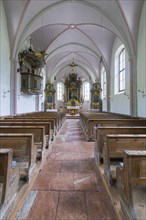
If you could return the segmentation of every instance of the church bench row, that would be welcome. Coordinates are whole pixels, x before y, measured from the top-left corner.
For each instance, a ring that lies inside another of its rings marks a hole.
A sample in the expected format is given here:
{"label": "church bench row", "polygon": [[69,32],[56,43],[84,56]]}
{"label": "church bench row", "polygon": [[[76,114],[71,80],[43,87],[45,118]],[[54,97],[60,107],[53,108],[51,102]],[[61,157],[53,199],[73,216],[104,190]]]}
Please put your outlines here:
{"label": "church bench row", "polygon": [[0,122],[3,122],[7,120],[8,121],[13,121],[28,122],[34,122],[32,123],[37,122],[46,122],[51,123],[51,129],[50,134],[51,132],[50,137],[51,141],[53,141],[55,137],[55,136],[57,133],[57,128],[55,124],[55,119],[51,118],[50,119],[46,119],[43,117],[33,117],[27,116],[19,117],[21,116],[17,117],[16,116],[14,117],[8,117],[2,120],[0,120]]}
{"label": "church bench row", "polygon": [[10,125],[12,126],[0,126],[0,129],[1,133],[22,133],[20,134],[30,133],[34,135],[34,143],[36,147],[37,145],[37,157],[40,159],[42,159],[44,154],[46,150],[46,146],[45,131],[45,127],[43,126],[24,126],[26,125],[20,126],[14,126]]}
{"label": "church bench row", "polygon": [[120,114],[111,112],[80,112],[80,122],[83,128],[85,129],[85,128],[87,129],[88,120],[91,119],[89,120],[99,119],[103,119],[118,118],[133,118],[132,116]]}
{"label": "church bench row", "polygon": [[[124,150],[130,150],[134,149],[139,150],[146,150],[146,126],[129,126],[121,127],[117,126],[113,127],[105,127],[99,126],[94,130],[96,130],[95,155],[96,163],[100,163],[103,158],[104,165],[103,163],[104,171],[104,176],[108,183],[109,184],[113,183],[113,175],[111,167],[111,159],[119,162],[120,161],[118,160],[123,161],[123,154]],[[112,141],[110,146],[107,138],[112,138]],[[129,192],[131,189],[131,196],[132,194],[132,189],[128,188]],[[146,163],[145,165],[145,172],[146,170]],[[128,171],[132,173],[132,170]],[[116,181],[117,179],[117,173],[116,175]],[[129,207],[131,207],[131,204],[129,204]],[[139,196],[139,192],[138,190],[138,194]],[[139,160],[141,160],[140,157]],[[146,171],[145,174],[146,176]]]}
{"label": "church bench row", "polygon": [[64,122],[65,118],[65,116],[66,116],[64,112],[60,113],[61,112],[33,112],[31,113],[25,113],[14,116],[9,117],[5,117],[5,119],[15,118],[16,120],[21,119],[29,119],[38,120],[36,119],[40,120],[45,121],[43,120],[49,121],[51,122],[51,126],[52,140],[57,133],[61,127]]}
{"label": "church bench row", "polygon": [[[15,131],[12,131],[13,132],[17,132],[14,129],[14,125],[16,130],[16,127],[19,126],[21,127],[21,131],[19,131],[17,130],[19,132],[24,132],[23,126],[29,126],[29,130],[30,129],[31,129],[30,127],[35,126],[39,126],[39,128],[41,124],[45,129],[46,140],[44,140],[43,136],[45,135],[35,133],[34,135],[34,139],[35,143],[36,144],[40,145],[42,141],[42,147],[39,146],[39,147],[41,150],[40,154],[41,153],[40,157],[42,157],[44,149],[49,147],[47,138],[51,136],[50,133],[50,122],[51,120],[53,126],[52,126],[53,128],[55,119],[45,119],[46,117],[43,115],[46,115],[46,113],[43,114],[41,113],[42,116],[44,116],[44,117],[38,118],[37,116],[35,117],[30,118],[25,117],[27,118],[7,117],[6,119],[0,120],[0,124],[1,126],[7,126],[7,128],[5,127],[5,129],[8,131],[3,130],[3,131],[8,133],[11,132],[11,130],[10,130],[12,126],[13,130]],[[8,126],[10,126],[10,129],[9,130]],[[1,133],[2,131],[2,127],[1,128]],[[27,132],[26,128],[25,131],[26,132]],[[52,140],[54,137],[53,135],[53,137]],[[36,131],[35,129],[34,131]],[[26,117],[26,114],[25,115]],[[4,129],[4,127],[3,128]]]}
{"label": "church bench row", "polygon": [[137,209],[136,203],[138,199],[137,196],[135,201],[134,199],[134,191],[138,191],[141,189],[138,187],[141,187],[143,196],[143,200],[141,199],[142,195],[140,196],[141,202],[140,200],[140,205],[138,202],[138,207],[139,205],[143,206],[144,210],[144,211],[140,213],[140,217],[141,219],[145,219],[145,210],[146,204],[145,197],[146,177],[146,151],[138,151],[140,150],[135,151],[129,150],[131,151],[125,150],[123,154],[123,166],[119,167],[117,167],[116,172],[117,180],[117,184],[120,200],[121,205],[121,209],[124,215],[125,219],[129,220],[133,219],[134,220],[138,220]]}
{"label": "church bench row", "polygon": [[56,117],[57,115],[58,121],[58,128],[60,129],[62,126],[66,118],[66,113],[64,112],[35,112],[34,115],[36,115],[36,114],[40,116],[44,115],[48,117]]}
{"label": "church bench row", "polygon": [[105,127],[99,126],[95,128],[95,151],[94,151],[96,163],[101,163],[101,162],[103,159],[103,149],[106,136],[106,135],[113,134],[146,134],[146,126],[119,126]]}
{"label": "church bench row", "polygon": [[7,209],[8,205],[12,203],[16,196],[19,184],[19,180],[20,176],[19,172],[19,168],[17,165],[15,166],[12,165],[13,157],[13,150],[11,149],[0,149],[0,219],[1,219],[3,214],[4,214]]}
{"label": "church bench row", "polygon": [[107,179],[108,184],[112,184],[111,185],[115,182],[116,178],[115,172],[117,165],[119,165],[120,162],[123,162],[123,154],[124,150],[146,150],[146,134],[109,134],[105,136],[103,150],[103,156],[104,170],[104,174],[106,181]]}
{"label": "church bench row", "polygon": [[[138,118],[129,118],[126,116],[127,118],[119,116],[119,119],[116,113],[116,117],[115,117],[113,112],[112,114],[106,113],[102,114],[102,116],[100,115],[102,113],[96,113],[92,114],[88,113],[90,116],[90,117],[87,117],[85,113],[82,113],[80,114],[85,116],[86,120],[82,121],[82,118],[81,121],[81,126],[85,136],[88,141],[91,140],[95,140],[95,135],[96,135],[94,131],[95,127],[99,126],[97,125],[106,126],[141,126],[145,126],[146,124],[146,119]],[[91,118],[91,114],[92,116],[92,120]],[[98,117],[99,115],[101,116],[99,117]],[[93,116],[94,114],[94,118]],[[107,117],[109,118],[106,118]]]}
{"label": "church bench row", "polygon": [[57,131],[56,129],[56,133],[61,127],[64,122],[65,118],[65,116],[66,116],[64,112],[31,112],[33,113],[29,113],[16,115],[16,117],[37,117],[39,118],[44,117],[46,119],[51,119],[51,118],[55,120],[55,124]]}
{"label": "church bench row", "polygon": [[45,122],[41,121],[35,121],[29,120],[25,119],[27,120],[22,119],[22,120],[20,119],[18,120],[10,118],[11,119],[4,120],[0,120],[0,126],[24,126],[22,125],[27,126],[44,126],[45,128],[45,132],[46,144],[46,148],[49,148],[49,146],[51,142],[51,123],[49,122],[43,121]]}
{"label": "church bench row", "polygon": [[34,134],[30,133],[0,133],[0,149],[11,148],[13,149],[13,161],[16,161],[19,166],[20,170],[20,178],[29,182],[34,172],[36,166],[37,150],[37,145],[35,145],[34,140]]}
{"label": "church bench row", "polygon": [[54,118],[54,116],[48,117],[43,116],[39,115],[35,115],[27,114],[29,115],[19,116],[15,116],[15,118],[20,119],[29,119],[33,120],[36,119],[46,121],[50,121],[54,120],[54,124],[52,130],[53,128],[53,135],[56,135],[59,129],[59,121],[58,117],[55,116]]}
{"label": "church bench row", "polygon": [[[38,115],[37,114],[29,116],[28,115],[30,114],[23,115],[22,117],[14,116],[4,117],[0,119],[0,127],[1,135],[0,144],[1,144],[0,148],[6,149],[6,147],[12,147],[13,151],[13,159],[19,165],[20,173],[18,174],[19,178],[19,179],[28,180],[29,181],[32,177],[34,173],[36,167],[36,156],[38,160],[39,159],[43,158],[47,149],[45,149],[49,147],[46,137],[46,136],[49,137],[49,142],[50,140],[50,128],[52,132],[52,136],[51,141],[55,138],[55,133],[57,133],[60,125],[61,127],[65,119],[49,113],[49,117],[48,114],[42,114],[42,113]],[[30,144],[30,142],[24,140],[28,132],[32,137],[33,135],[33,144]],[[10,201],[7,200],[7,208],[10,204]],[[1,208],[0,207],[0,212],[5,209]],[[2,187],[6,187],[5,182]],[[55,122],[57,126],[55,130]],[[5,166],[5,170],[7,171],[7,169]],[[21,140],[20,139],[20,135],[21,137],[22,135]]]}
{"label": "church bench row", "polygon": [[87,136],[89,140],[95,140],[95,135],[97,135],[93,132],[95,132],[94,127],[95,129],[98,125],[103,126],[146,126],[146,120],[140,119],[120,119],[114,118],[116,119],[105,119],[93,120],[89,120],[88,125],[88,131]]}

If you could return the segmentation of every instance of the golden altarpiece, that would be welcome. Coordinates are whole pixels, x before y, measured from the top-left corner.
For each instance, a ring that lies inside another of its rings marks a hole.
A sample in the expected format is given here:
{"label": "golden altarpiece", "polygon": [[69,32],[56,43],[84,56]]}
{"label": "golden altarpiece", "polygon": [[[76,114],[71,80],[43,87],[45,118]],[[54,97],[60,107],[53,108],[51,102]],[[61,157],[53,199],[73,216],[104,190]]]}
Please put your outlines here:
{"label": "golden altarpiece", "polygon": [[91,90],[91,109],[97,109],[101,111],[102,109],[101,93],[102,89],[101,91],[100,83],[96,81],[93,85],[93,88]]}
{"label": "golden altarpiece", "polygon": [[73,115],[78,113],[80,107],[81,93],[81,87],[82,83],[80,78],[78,77],[76,73],[72,72],[73,73],[70,73],[68,77],[65,80],[65,101],[67,109],[69,114]]}
{"label": "golden altarpiece", "polygon": [[53,84],[51,82],[47,82],[46,85],[44,92],[45,92],[45,104],[44,108],[45,110],[50,109],[55,109],[55,92],[56,92],[54,88],[53,89]]}

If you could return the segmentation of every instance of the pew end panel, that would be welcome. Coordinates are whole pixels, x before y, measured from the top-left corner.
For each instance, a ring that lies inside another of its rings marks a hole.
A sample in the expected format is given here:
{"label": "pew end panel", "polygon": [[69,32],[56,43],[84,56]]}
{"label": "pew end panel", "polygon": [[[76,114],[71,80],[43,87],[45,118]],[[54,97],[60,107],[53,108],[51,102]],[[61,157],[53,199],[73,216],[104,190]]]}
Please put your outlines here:
{"label": "pew end panel", "polygon": [[8,148],[10,145],[13,150],[13,160],[17,161],[17,163],[20,168],[20,175],[21,179],[28,181],[30,180],[32,176],[36,166],[36,161],[37,151],[36,147],[34,143],[34,135],[30,133],[2,133],[1,132],[0,137],[1,148]]}
{"label": "pew end panel", "polygon": [[18,166],[12,162],[13,156],[13,150],[10,148],[6,148],[4,149],[0,149],[0,181],[2,189],[1,192],[2,192],[0,204],[0,217],[5,213],[11,204],[14,200],[17,194],[18,186],[19,188],[20,171]]}
{"label": "pew end panel", "polygon": [[118,165],[119,167],[122,161],[123,163],[123,155],[124,157],[123,151],[126,150],[146,150],[146,135],[144,134],[109,134],[104,137],[103,155],[104,167],[104,175],[106,180],[108,184],[113,185],[115,182],[116,184],[116,168]]}
{"label": "pew end panel", "polygon": [[133,198],[133,187],[136,186],[142,186],[146,187],[146,151],[142,151],[124,150],[124,152],[123,167],[117,167],[116,171],[117,181],[117,186],[119,194],[121,206],[121,209],[126,219],[131,220],[131,219],[138,220],[138,219]]}

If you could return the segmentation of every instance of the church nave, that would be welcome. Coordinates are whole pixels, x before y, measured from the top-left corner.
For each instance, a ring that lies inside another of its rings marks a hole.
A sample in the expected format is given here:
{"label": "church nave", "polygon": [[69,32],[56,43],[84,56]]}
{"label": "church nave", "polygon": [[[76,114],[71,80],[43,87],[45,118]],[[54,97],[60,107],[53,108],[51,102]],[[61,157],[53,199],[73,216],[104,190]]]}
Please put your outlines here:
{"label": "church nave", "polygon": [[100,219],[117,220],[118,216],[116,214],[102,178],[100,173],[95,164],[94,157],[94,146],[95,142],[87,142],[80,127],[79,120],[77,119],[67,119],[57,136],[53,144],[52,148],[39,172],[27,197],[20,207],[19,212],[12,214],[10,220],[13,215],[13,219],[45,220],[96,220]]}

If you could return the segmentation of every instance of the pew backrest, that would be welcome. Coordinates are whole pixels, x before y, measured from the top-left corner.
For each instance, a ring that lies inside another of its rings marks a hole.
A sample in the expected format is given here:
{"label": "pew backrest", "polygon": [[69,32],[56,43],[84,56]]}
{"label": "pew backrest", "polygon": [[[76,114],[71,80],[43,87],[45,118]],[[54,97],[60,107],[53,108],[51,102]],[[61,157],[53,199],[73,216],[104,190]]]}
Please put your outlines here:
{"label": "pew backrest", "polygon": [[38,145],[38,147],[41,151],[41,158],[44,155],[45,151],[46,142],[45,137],[45,130],[44,126],[0,126],[0,129],[1,133],[30,133],[34,134],[34,144],[37,145]]}
{"label": "pew backrest", "polygon": [[100,163],[102,158],[103,158],[103,153],[104,139],[106,135],[111,134],[146,134],[146,126],[119,126],[105,127],[99,126],[96,128],[96,132],[95,149],[95,157],[98,163]]}

